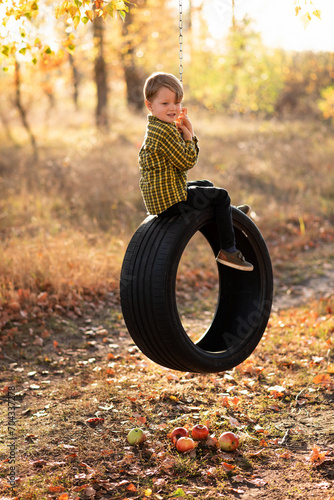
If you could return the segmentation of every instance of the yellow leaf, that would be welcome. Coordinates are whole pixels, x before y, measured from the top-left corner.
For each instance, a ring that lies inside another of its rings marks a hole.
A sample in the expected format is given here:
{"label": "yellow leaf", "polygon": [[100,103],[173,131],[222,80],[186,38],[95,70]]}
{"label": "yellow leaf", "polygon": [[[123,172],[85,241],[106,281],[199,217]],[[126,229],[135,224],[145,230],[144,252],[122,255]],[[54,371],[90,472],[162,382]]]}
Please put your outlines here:
{"label": "yellow leaf", "polygon": [[123,0],[118,0],[117,2],[116,0],[115,8],[118,10],[126,10],[126,6]]}
{"label": "yellow leaf", "polygon": [[85,13],[87,17],[88,17],[91,22],[93,22],[94,18],[94,14],[92,10],[86,10]]}
{"label": "yellow leaf", "polygon": [[77,15],[73,18],[73,22],[74,28],[75,30],[80,22],[80,17],[81,16]]}
{"label": "yellow leaf", "polygon": [[67,10],[67,11],[73,20],[77,15],[79,11],[80,14],[80,12],[77,7],[76,7],[72,5],[73,6],[70,6]]}
{"label": "yellow leaf", "polygon": [[313,15],[317,17],[321,20],[321,11],[317,9],[318,10],[314,10],[312,13]]}
{"label": "yellow leaf", "polygon": [[297,16],[299,13],[301,9],[301,7],[300,6],[296,6],[295,9],[295,15]]}
{"label": "yellow leaf", "polygon": [[307,13],[300,17],[300,21],[301,21],[305,29],[306,29],[308,25],[311,20],[311,17],[308,11]]}

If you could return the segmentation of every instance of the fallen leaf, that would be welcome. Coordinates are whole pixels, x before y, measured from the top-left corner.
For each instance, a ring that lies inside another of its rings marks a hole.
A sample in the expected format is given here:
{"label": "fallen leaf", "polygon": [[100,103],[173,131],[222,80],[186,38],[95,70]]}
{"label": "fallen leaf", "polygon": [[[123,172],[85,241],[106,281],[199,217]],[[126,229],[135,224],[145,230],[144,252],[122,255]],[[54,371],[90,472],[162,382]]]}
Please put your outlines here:
{"label": "fallen leaf", "polygon": [[274,411],[278,412],[279,410],[279,409],[278,405],[269,405],[268,408]]}
{"label": "fallen leaf", "polygon": [[262,449],[256,452],[250,452],[249,455],[251,457],[256,457],[261,455],[264,450],[265,449]]}
{"label": "fallen leaf", "polygon": [[93,417],[86,420],[86,423],[91,427],[97,427],[98,425],[102,425],[104,422],[104,418]]}
{"label": "fallen leaf", "polygon": [[237,482],[244,482],[245,480],[246,479],[239,474],[238,474],[234,476],[233,475],[233,480]]}
{"label": "fallen leaf", "polygon": [[37,297],[37,304],[40,305],[46,305],[48,301],[48,293],[46,292],[41,292]]}
{"label": "fallen leaf", "polygon": [[210,476],[216,474],[217,471],[216,467],[210,467],[206,472],[206,474]]}
{"label": "fallen leaf", "polygon": [[87,497],[91,497],[95,496],[96,490],[90,486],[88,486],[85,490],[85,496]]}
{"label": "fallen leaf", "polygon": [[227,462],[222,462],[221,464],[223,469],[228,472],[229,471],[233,470],[234,468],[235,470],[235,466],[231,464],[225,463]]}
{"label": "fallen leaf", "polygon": [[78,486],[73,488],[73,491],[78,492],[79,492],[87,488],[88,487],[90,486],[87,484],[83,484],[85,485]]}
{"label": "fallen leaf", "polygon": [[204,443],[205,446],[214,447],[216,447],[218,442],[217,438],[216,438],[213,436],[208,436]]}
{"label": "fallen leaf", "polygon": [[288,459],[291,458],[292,454],[292,453],[288,451],[285,451],[281,453],[276,453],[276,457],[277,456],[280,458]]}
{"label": "fallen leaf", "polygon": [[48,492],[53,493],[62,492],[66,489],[62,486],[49,486],[48,488]]}
{"label": "fallen leaf", "polygon": [[321,465],[324,461],[328,452],[326,451],[320,451],[320,448],[316,445],[314,445],[309,457],[307,458],[307,462],[308,461],[315,465]]}
{"label": "fallen leaf", "polygon": [[254,478],[256,479],[248,480],[247,481],[247,482],[259,487],[265,486],[268,482],[259,478]]}
{"label": "fallen leaf", "polygon": [[331,385],[331,378],[329,374],[319,374],[313,378],[313,383],[316,384],[320,384],[324,386],[328,386]]}
{"label": "fallen leaf", "polygon": [[235,427],[240,428],[242,427],[241,423],[236,419],[233,417],[229,417],[229,421],[231,426]]}
{"label": "fallen leaf", "polygon": [[182,488],[178,488],[174,493],[173,491],[171,498],[181,497],[185,497],[186,495],[183,489]]}
{"label": "fallen leaf", "polygon": [[238,489],[234,488],[228,488],[228,490],[232,492],[237,494],[241,494],[245,493],[245,491],[239,488]]}
{"label": "fallen leaf", "polygon": [[42,346],[43,346],[44,342],[43,338],[40,337],[36,335],[34,341],[33,340],[33,345]]}

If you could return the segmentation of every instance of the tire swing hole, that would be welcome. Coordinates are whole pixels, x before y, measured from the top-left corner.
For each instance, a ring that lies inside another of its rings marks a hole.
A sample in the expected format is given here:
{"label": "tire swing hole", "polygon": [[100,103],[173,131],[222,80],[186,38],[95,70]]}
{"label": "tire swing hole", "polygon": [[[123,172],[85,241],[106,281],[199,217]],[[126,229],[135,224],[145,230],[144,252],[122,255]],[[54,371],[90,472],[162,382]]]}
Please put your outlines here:
{"label": "tire swing hole", "polygon": [[176,300],[179,317],[183,327],[190,340],[195,343],[201,338],[212,322],[217,305],[219,296],[219,277],[216,260],[213,251],[206,238],[198,231],[197,231],[187,245],[181,257],[177,271],[176,282]]}

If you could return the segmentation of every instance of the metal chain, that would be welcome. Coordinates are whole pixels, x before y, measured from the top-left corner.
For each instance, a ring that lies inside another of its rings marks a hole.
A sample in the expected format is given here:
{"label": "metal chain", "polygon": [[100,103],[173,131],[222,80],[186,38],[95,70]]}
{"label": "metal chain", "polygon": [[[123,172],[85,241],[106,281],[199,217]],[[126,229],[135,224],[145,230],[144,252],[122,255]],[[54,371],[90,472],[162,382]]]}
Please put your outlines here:
{"label": "metal chain", "polygon": [[179,68],[180,82],[183,83],[183,28],[182,9],[182,0],[179,0]]}

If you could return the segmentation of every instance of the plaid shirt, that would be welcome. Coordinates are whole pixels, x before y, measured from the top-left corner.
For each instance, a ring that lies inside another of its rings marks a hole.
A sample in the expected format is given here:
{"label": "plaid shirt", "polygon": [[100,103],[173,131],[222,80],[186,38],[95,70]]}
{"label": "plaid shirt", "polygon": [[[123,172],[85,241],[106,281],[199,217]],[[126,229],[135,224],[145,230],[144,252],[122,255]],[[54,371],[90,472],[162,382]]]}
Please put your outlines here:
{"label": "plaid shirt", "polygon": [[187,176],[186,172],[196,164],[198,156],[199,150],[197,143],[197,138],[194,136],[192,140],[184,141],[174,123],[167,123],[162,121],[153,115],[149,115],[147,128],[144,142],[139,153],[139,162],[141,175],[140,184],[140,188],[147,211],[151,214],[158,214],[164,211],[171,206],[179,202],[187,200],[187,187],[186,189]]}

